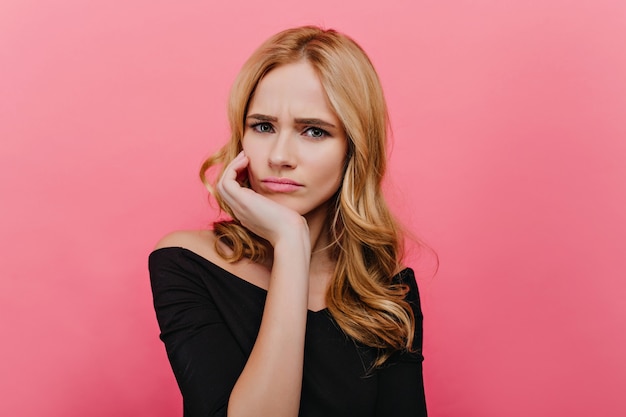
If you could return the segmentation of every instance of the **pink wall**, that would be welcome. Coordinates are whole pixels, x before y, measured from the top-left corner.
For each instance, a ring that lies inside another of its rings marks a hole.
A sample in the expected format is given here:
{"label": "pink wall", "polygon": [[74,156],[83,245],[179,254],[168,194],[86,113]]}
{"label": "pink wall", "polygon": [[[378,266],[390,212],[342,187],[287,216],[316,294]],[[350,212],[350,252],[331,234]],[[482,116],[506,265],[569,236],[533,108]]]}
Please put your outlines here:
{"label": "pink wall", "polygon": [[[50,1],[3,0],[0,11],[0,416],[180,416],[180,399],[162,347],[152,309],[145,257],[159,237],[172,229],[204,227],[213,217],[195,173],[202,158],[226,139],[225,102],[228,88],[244,58],[267,36],[286,27],[310,22],[338,28],[359,40],[377,65],[387,92],[395,134],[390,186],[393,204],[409,227],[436,248],[442,262],[438,275],[430,278],[427,266],[418,267],[426,319],[425,372],[430,413],[432,417],[626,416],[626,308],[623,300],[626,293],[626,57],[626,3],[620,0],[570,1],[560,0],[396,1],[374,2],[321,0],[306,4],[285,0],[259,2],[62,0]],[[419,266],[413,254],[407,263]]]}

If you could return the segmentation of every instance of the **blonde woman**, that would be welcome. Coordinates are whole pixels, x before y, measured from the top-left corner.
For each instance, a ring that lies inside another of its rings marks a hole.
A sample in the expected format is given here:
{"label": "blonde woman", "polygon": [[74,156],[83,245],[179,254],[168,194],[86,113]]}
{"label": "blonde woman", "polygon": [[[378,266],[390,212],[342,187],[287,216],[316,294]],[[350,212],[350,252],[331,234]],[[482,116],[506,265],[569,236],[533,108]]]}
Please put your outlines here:
{"label": "blonde woman", "polygon": [[[335,31],[309,26],[282,31],[268,40],[247,60],[232,88],[229,106],[231,140],[201,167],[201,177],[221,207],[233,220],[216,222],[212,230],[174,232],[161,240],[150,257],[150,272],[156,312],[166,350],[183,397],[185,416],[273,417],[294,416],[426,416],[422,374],[422,316],[413,271],[401,265],[402,238],[382,196],[381,185],[386,166],[387,109],[378,77],[366,54],[353,40]],[[217,184],[211,184],[204,175],[212,166],[220,167]]]}

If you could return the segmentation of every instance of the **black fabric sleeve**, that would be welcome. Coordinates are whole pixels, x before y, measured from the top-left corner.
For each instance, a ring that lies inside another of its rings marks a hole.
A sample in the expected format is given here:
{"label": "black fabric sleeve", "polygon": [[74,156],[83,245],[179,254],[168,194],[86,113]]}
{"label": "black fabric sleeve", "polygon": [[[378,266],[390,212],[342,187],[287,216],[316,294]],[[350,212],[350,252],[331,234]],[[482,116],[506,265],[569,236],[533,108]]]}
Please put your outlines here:
{"label": "black fabric sleeve", "polygon": [[401,272],[399,281],[407,285],[409,289],[406,299],[412,307],[415,322],[413,352],[400,352],[392,356],[389,360],[389,364],[380,370],[378,374],[379,384],[376,411],[376,417],[427,417],[422,369],[423,355],[422,357],[423,320],[418,289],[412,269],[407,269]]}
{"label": "black fabric sleeve", "polygon": [[245,364],[246,359],[224,321],[203,281],[201,270],[179,251],[165,250],[157,250],[150,255],[149,266],[155,311],[161,332],[160,338],[164,342],[169,360],[183,397],[185,417],[225,416],[229,397],[233,387]]}

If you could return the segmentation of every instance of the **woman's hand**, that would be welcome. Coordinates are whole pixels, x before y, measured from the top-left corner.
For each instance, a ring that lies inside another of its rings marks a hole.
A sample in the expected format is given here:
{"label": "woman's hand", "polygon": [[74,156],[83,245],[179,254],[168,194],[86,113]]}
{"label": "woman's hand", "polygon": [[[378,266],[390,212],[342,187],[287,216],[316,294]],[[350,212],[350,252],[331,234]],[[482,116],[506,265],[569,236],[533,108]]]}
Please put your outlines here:
{"label": "woman's hand", "polygon": [[305,232],[307,242],[308,240],[308,227],[305,219],[295,211],[277,203],[257,193],[249,188],[242,187],[238,180],[245,176],[245,171],[250,161],[242,151],[226,168],[217,185],[217,189],[220,195],[232,210],[235,216],[243,226],[259,236],[269,241],[274,248],[281,238],[297,232]]}
{"label": "woman's hand", "polygon": [[307,313],[311,243],[307,222],[299,213],[247,188],[241,186],[240,182],[245,176],[249,161],[242,151],[225,169],[217,185],[217,191],[243,226],[268,241],[274,248],[269,285],[262,319],[257,338],[246,364],[231,393],[228,405],[228,416],[296,416],[299,408],[304,356],[304,344]]}

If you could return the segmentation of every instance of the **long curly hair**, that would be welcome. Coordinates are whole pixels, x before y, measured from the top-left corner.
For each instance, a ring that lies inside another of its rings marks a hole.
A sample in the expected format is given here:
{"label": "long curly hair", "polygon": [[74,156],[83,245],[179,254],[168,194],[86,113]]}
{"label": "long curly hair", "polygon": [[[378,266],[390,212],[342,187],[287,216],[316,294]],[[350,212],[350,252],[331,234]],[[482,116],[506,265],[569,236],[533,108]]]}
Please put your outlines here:
{"label": "long curly hair", "polygon": [[398,272],[403,251],[403,236],[382,195],[381,185],[386,168],[386,150],[389,125],[387,108],[379,78],[370,60],[360,46],[350,38],[332,29],[326,30],[311,25],[287,30],[275,35],[262,44],[245,63],[237,77],[231,91],[228,110],[231,133],[230,141],[201,165],[200,177],[223,210],[231,216],[232,220],[214,222],[214,232],[218,238],[233,250],[228,256],[215,245],[221,257],[233,262],[246,257],[258,262],[270,255],[269,243],[243,228],[206,175],[208,168],[221,165],[221,172],[241,151],[247,111],[251,97],[263,76],[276,67],[305,60],[315,69],[333,109],[344,126],[348,142],[348,151],[343,181],[326,218],[331,240],[331,255],[336,264],[334,272],[326,297],[326,303],[329,311],[343,332],[360,343],[377,349],[378,354],[373,366],[381,366],[394,351],[411,350],[414,336],[414,319],[410,306],[404,299],[407,288],[392,282],[392,277]]}

